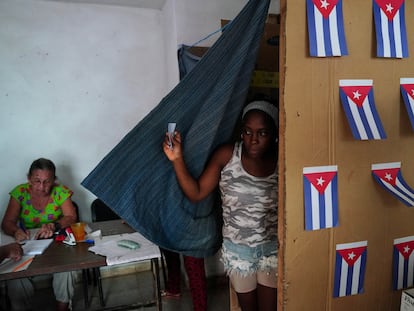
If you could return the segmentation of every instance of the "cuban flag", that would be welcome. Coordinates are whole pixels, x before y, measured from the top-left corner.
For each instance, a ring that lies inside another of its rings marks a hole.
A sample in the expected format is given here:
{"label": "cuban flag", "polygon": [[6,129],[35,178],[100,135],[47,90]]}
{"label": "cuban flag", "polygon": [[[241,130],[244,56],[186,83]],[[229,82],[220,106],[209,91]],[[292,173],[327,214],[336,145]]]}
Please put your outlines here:
{"label": "cuban flag", "polygon": [[358,242],[343,244],[338,244],[336,247],[336,261],[335,268],[334,291],[334,297],[340,297],[358,294],[363,292],[367,253],[367,241]]}
{"label": "cuban flag", "polygon": [[401,238],[394,240],[393,263],[393,289],[396,290],[403,289],[414,286],[414,252],[413,254],[414,246],[414,236],[407,237]]}
{"label": "cuban flag", "polygon": [[373,140],[385,139],[386,135],[377,111],[375,106],[373,90],[373,80],[339,80],[340,94],[341,101],[353,134],[354,138],[358,140]]}
{"label": "cuban flag", "polygon": [[396,58],[404,58],[408,57],[408,46],[405,22],[405,5],[404,0],[373,0],[373,7],[376,33],[377,45],[377,57]]}
{"label": "cuban flag", "polygon": [[343,17],[342,8],[342,0],[307,0],[307,15],[310,52],[310,56],[320,57],[339,56],[348,55],[347,47],[345,38]]}
{"label": "cuban flag", "polygon": [[401,94],[403,98],[406,109],[409,116],[410,122],[413,129],[414,131],[414,78],[400,78],[400,84]]}
{"label": "cuban flag", "polygon": [[316,230],[326,228],[336,227],[338,224],[338,205],[337,166],[321,166],[319,167],[307,167],[303,168],[304,196],[305,220],[305,230]]}
{"label": "cuban flag", "polygon": [[372,173],[374,178],[383,188],[387,190],[405,204],[410,207],[414,206],[414,192],[408,185],[403,178],[400,168],[401,166],[401,162],[392,162],[389,163],[372,164]]}

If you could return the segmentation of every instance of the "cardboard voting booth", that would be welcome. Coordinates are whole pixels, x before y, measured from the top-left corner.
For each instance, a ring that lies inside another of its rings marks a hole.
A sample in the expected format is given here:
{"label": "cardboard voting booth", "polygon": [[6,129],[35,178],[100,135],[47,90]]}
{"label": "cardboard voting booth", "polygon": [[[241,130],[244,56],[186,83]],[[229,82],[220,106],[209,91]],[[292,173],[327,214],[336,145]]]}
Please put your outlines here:
{"label": "cardboard voting booth", "polygon": [[[400,0],[387,8],[382,1],[323,1],[281,0],[279,84],[280,89],[279,186],[279,259],[278,310],[333,310],[337,311],[358,310],[399,310],[402,297],[409,302],[412,297],[404,289],[412,287],[410,277],[400,280],[398,275],[407,275],[403,263],[410,261],[414,237],[412,198],[414,183],[414,130],[405,92],[411,89],[411,79],[414,75],[414,19],[407,18],[414,9],[414,2]],[[400,27],[389,30],[389,24]],[[412,103],[412,93],[407,99]]]}

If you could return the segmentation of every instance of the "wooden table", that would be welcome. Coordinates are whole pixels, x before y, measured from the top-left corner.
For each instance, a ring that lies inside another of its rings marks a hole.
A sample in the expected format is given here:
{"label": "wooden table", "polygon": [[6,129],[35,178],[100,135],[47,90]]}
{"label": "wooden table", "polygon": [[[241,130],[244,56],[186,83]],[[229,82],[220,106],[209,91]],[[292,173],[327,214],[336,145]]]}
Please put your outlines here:
{"label": "wooden table", "polygon": [[[84,274],[87,269],[99,269],[99,267],[107,266],[106,261],[106,257],[94,254],[88,250],[91,245],[86,243],[78,243],[74,246],[70,246],[59,242],[53,242],[42,255],[36,256],[28,268],[21,271],[0,274],[0,281],[54,273],[82,270]],[[100,229],[103,236],[114,235],[124,233],[132,233],[136,231],[121,220],[112,220],[110,221],[97,222],[88,224],[93,231]],[[160,287],[159,268],[158,257],[150,258],[154,281],[155,303],[158,311],[162,309]],[[84,284],[85,306],[89,307],[89,300],[87,288],[88,284],[84,279]],[[115,310],[127,309],[131,308],[131,306],[120,306]],[[101,304],[103,304],[102,294],[100,291]]]}

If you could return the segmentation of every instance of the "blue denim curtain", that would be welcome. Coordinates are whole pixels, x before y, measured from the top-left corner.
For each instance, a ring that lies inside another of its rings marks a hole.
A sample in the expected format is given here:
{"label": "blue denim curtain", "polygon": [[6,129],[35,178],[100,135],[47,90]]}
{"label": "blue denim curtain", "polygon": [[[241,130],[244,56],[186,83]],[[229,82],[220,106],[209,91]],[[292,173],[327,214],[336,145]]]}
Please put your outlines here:
{"label": "blue denim curtain", "polygon": [[214,254],[221,245],[221,215],[213,195],[199,203],[193,204],[185,198],[178,184],[171,164],[161,150],[168,122],[176,122],[184,140],[184,151],[186,162],[191,173],[196,177],[200,175],[212,151],[218,146],[231,138],[233,129],[238,119],[246,97],[268,11],[270,0],[250,0],[208,51],[165,98],[124,137],[81,183],[86,188],[102,200],[135,229],[160,247],[195,257],[204,257]]}

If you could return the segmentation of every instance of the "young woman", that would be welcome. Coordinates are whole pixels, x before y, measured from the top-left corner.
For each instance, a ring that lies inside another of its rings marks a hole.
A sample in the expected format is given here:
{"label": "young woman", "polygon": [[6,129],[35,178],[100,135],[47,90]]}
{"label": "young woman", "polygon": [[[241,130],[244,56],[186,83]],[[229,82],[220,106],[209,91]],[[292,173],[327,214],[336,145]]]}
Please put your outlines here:
{"label": "young woman", "polygon": [[210,160],[202,173],[198,178],[194,178],[187,169],[182,151],[182,137],[178,131],[174,134],[172,149],[168,144],[168,137],[164,140],[163,150],[167,157],[172,163],[180,186],[188,199],[194,202],[202,200],[219,185],[223,211],[223,234],[222,259],[232,285],[237,293],[240,306],[243,311],[262,310],[276,310],[277,302],[277,162],[278,113],[276,107],[266,101],[256,101],[249,104],[244,108],[242,116],[242,124],[241,141],[234,144],[227,144],[220,147],[213,153]]}

